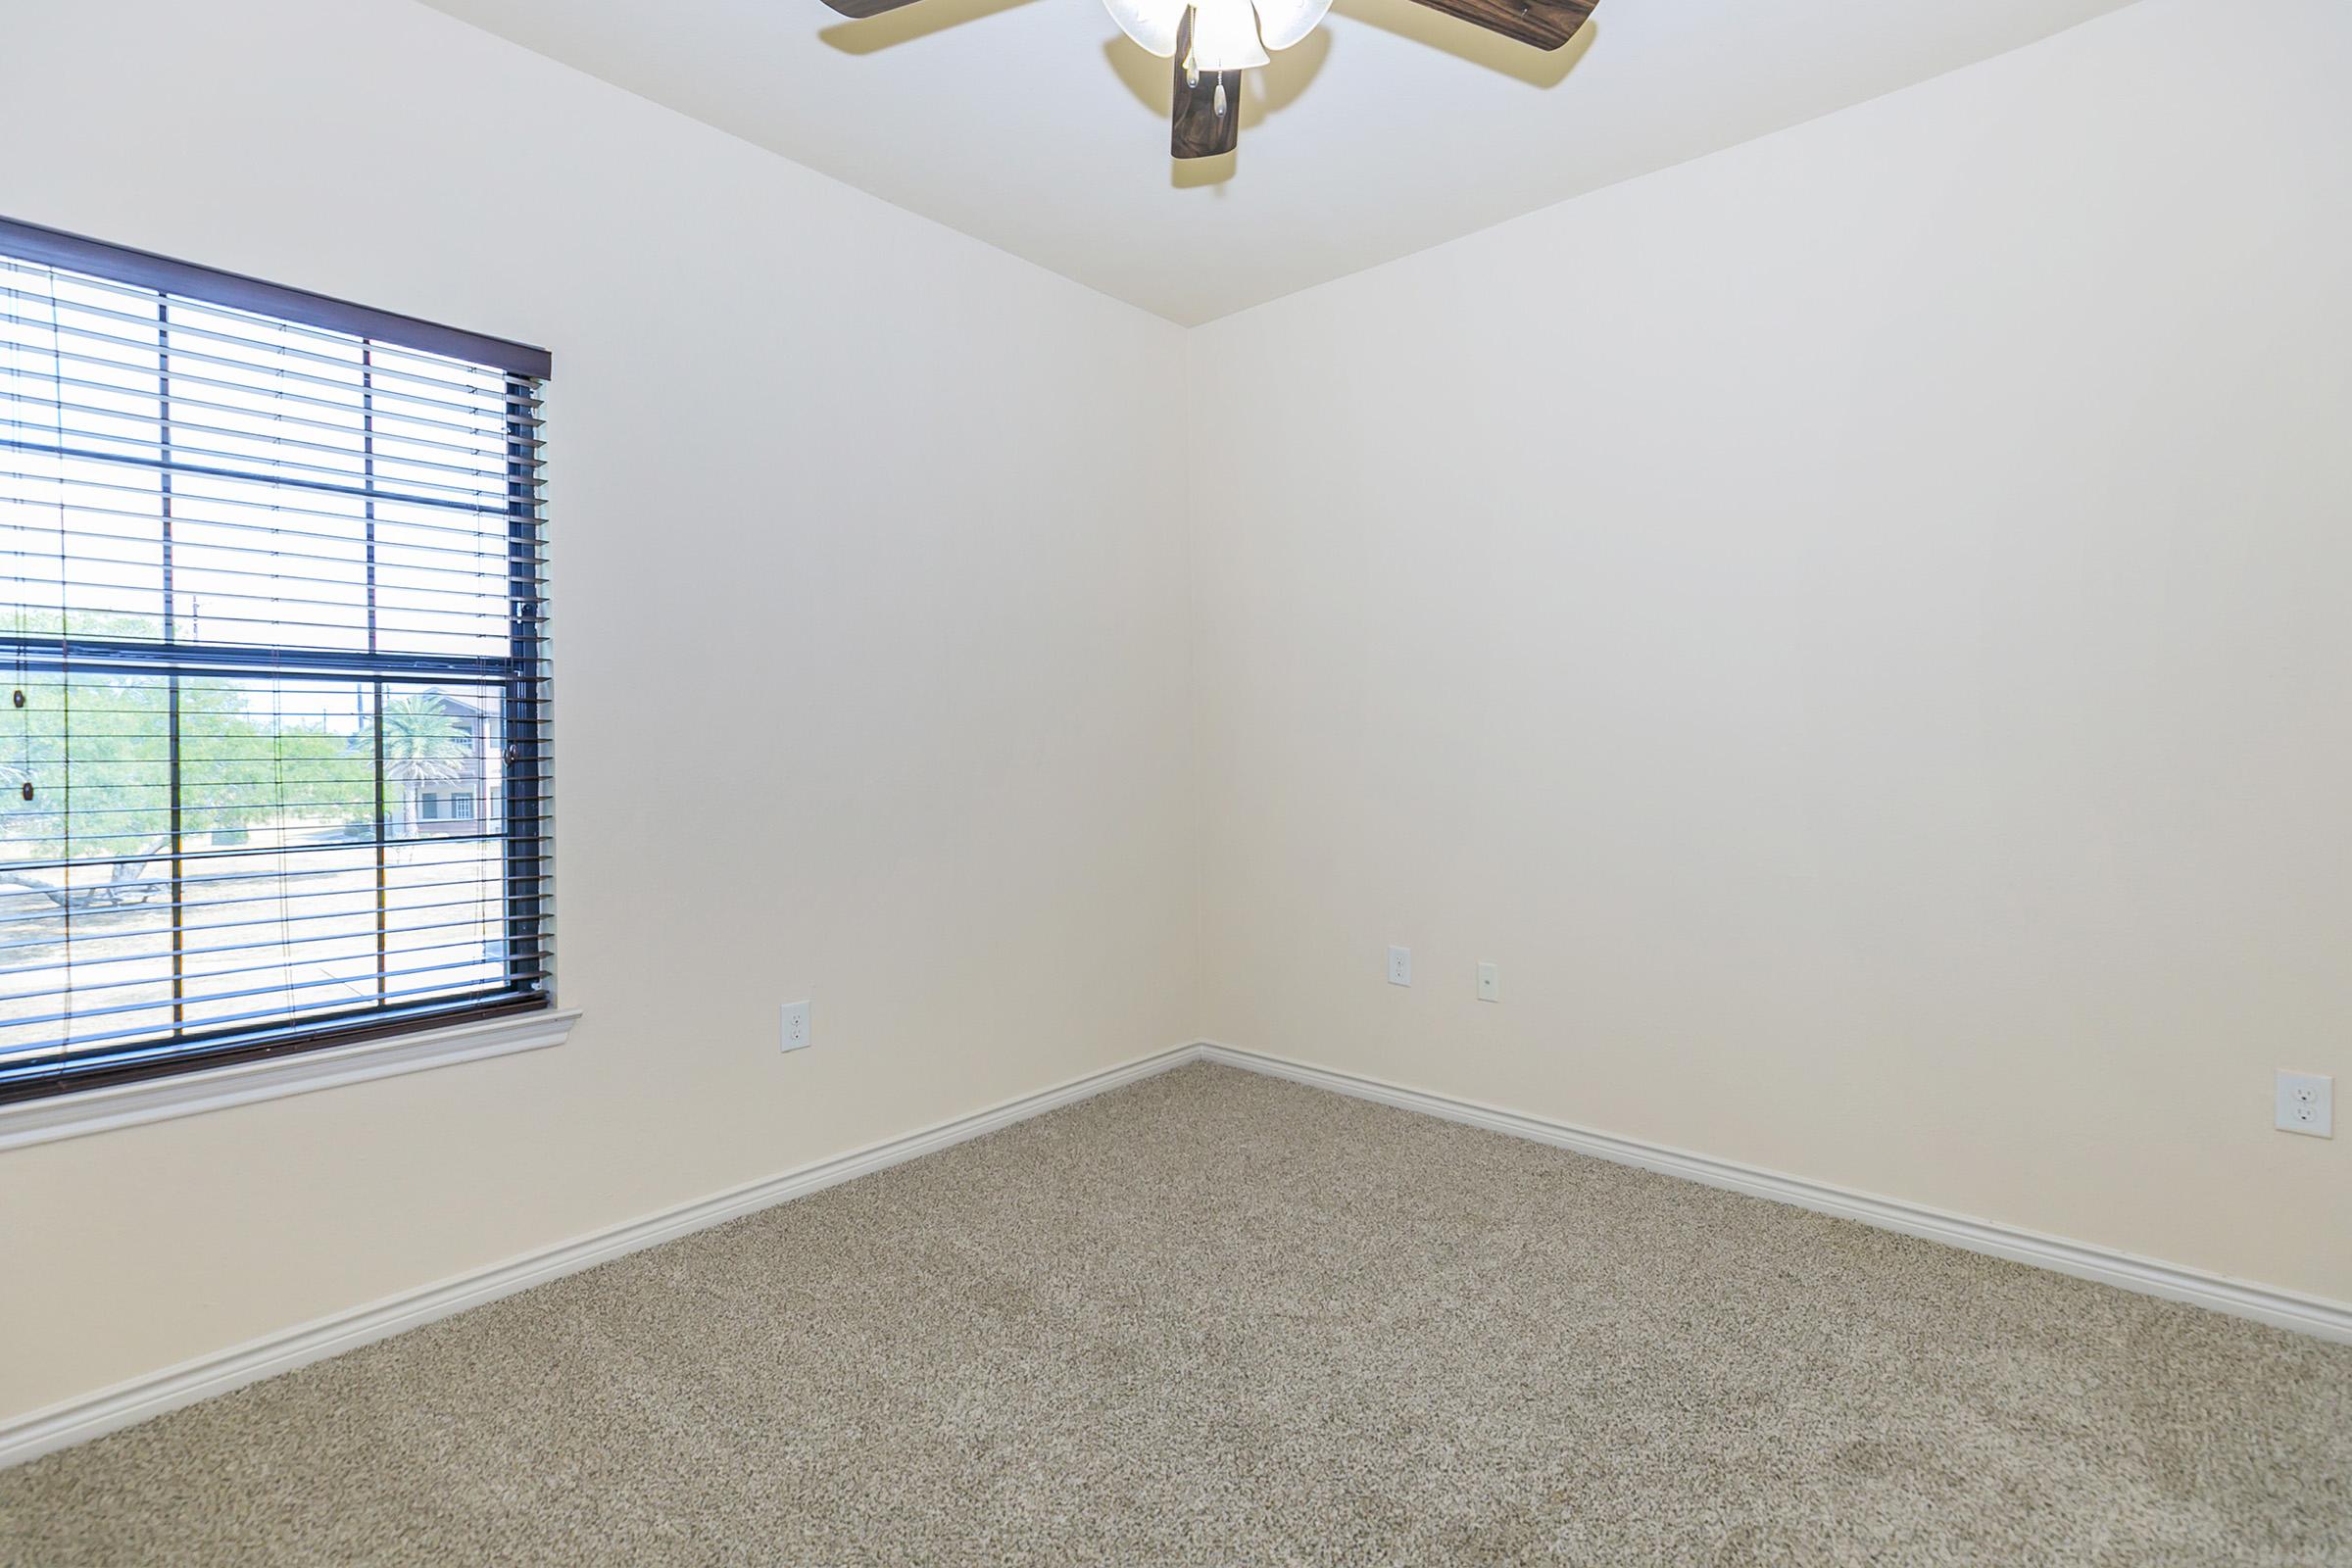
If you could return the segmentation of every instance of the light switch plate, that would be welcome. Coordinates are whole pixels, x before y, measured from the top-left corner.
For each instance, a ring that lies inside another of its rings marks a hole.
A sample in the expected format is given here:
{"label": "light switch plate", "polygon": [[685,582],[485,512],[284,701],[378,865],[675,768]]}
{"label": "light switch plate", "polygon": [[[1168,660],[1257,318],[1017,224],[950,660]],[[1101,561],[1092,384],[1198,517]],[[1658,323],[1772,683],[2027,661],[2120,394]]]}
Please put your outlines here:
{"label": "light switch plate", "polygon": [[1500,997],[1498,966],[1492,962],[1479,962],[1476,969],[1477,985],[1476,993],[1478,1000],[1491,1003],[1499,1003]]}
{"label": "light switch plate", "polygon": [[2332,1136],[2332,1078],[2327,1075],[2297,1073],[2281,1070],[2277,1073],[2275,1124],[2280,1131],[2328,1139]]}

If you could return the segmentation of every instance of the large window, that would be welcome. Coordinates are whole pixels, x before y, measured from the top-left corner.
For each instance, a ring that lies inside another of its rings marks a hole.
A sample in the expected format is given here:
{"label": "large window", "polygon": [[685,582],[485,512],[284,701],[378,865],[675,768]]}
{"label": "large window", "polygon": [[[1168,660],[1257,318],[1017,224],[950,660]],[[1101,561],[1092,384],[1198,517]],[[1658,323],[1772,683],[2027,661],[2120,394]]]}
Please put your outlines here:
{"label": "large window", "polygon": [[0,220],[0,1101],[22,1099],[547,1004],[552,984],[546,623],[539,499],[539,351]]}

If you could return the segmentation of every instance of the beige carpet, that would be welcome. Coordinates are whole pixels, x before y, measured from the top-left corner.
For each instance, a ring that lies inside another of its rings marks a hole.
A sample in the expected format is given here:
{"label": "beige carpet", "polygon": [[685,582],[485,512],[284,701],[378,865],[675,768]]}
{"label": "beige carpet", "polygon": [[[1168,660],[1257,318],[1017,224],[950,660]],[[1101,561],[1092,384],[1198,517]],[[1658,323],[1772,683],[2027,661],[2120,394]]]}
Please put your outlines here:
{"label": "beige carpet", "polygon": [[2352,1350],[1219,1067],[1197,1065],[922,1160],[563,1281],[0,1475],[0,1561],[53,1568],[88,1563],[1018,1563],[2352,1564]]}

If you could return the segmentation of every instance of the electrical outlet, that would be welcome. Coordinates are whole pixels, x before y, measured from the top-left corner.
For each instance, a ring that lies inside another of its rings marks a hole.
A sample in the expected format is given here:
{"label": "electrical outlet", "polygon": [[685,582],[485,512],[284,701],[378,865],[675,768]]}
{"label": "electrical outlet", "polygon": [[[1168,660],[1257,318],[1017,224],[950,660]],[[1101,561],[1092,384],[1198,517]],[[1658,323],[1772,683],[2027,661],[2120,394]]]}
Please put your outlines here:
{"label": "electrical outlet", "polygon": [[1409,987],[1411,983],[1411,955],[1409,949],[1399,946],[1391,946],[1388,950],[1387,978],[1390,984]]}
{"label": "electrical outlet", "polygon": [[1498,966],[1492,962],[1479,962],[1476,969],[1476,993],[1478,1000],[1491,1003],[1499,1003],[1500,997]]}
{"label": "electrical outlet", "polygon": [[2275,1126],[2281,1131],[2329,1139],[2332,1135],[2332,1078],[2326,1075],[2296,1073],[2280,1070],[2276,1075]]}
{"label": "electrical outlet", "polygon": [[785,1053],[804,1049],[811,1044],[810,1002],[804,1001],[784,1004],[782,1010],[782,1027],[781,1050]]}

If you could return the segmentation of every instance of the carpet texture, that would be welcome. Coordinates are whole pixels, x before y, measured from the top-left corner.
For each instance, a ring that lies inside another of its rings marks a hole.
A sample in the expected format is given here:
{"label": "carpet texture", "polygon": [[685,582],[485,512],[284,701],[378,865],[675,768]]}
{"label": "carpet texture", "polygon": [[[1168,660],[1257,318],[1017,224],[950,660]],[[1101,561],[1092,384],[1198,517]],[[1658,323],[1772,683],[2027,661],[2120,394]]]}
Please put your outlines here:
{"label": "carpet texture", "polygon": [[226,1563],[856,1563],[2352,1564],[2352,1349],[1221,1067],[1197,1064],[909,1164],[646,1251],[0,1475],[0,1562],[28,1565]]}

